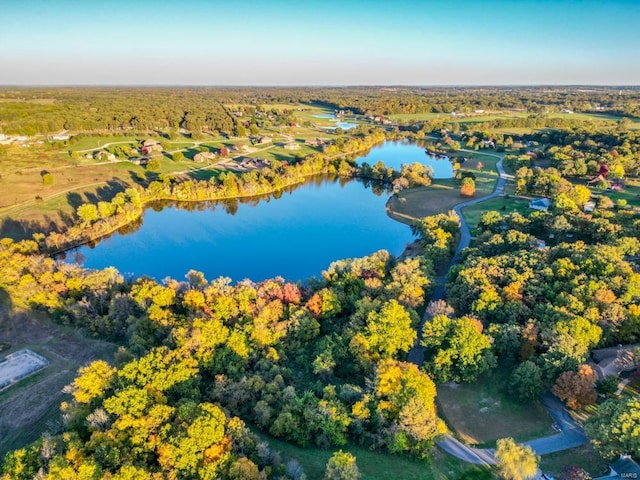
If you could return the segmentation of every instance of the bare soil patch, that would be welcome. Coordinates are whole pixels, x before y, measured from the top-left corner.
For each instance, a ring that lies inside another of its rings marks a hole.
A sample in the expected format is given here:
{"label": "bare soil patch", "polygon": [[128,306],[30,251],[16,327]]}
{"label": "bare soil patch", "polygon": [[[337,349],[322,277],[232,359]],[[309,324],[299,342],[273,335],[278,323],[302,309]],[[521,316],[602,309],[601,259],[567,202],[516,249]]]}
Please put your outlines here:
{"label": "bare soil patch", "polygon": [[35,440],[45,431],[55,433],[60,426],[60,402],[65,399],[62,389],[73,380],[78,369],[96,359],[101,358],[110,361],[117,347],[113,344],[84,337],[76,330],[54,324],[42,316],[22,313],[6,316],[0,326],[0,342],[9,344],[10,348],[2,352],[10,354],[27,348],[47,359],[50,363],[48,367],[32,374],[23,380],[0,392],[0,456],[9,450],[19,448]]}

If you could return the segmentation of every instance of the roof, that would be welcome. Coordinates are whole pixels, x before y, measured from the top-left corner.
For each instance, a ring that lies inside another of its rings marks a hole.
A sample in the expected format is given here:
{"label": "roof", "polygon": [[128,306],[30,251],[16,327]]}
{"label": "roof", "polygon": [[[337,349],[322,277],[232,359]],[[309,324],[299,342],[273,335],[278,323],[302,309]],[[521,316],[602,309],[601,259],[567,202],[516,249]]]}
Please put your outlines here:
{"label": "roof", "polygon": [[534,199],[529,202],[529,208],[548,208],[551,204],[552,203],[550,199],[546,198],[536,198],[538,199]]}
{"label": "roof", "polygon": [[607,479],[613,480],[618,479],[640,478],[640,465],[627,455],[621,455],[619,459],[611,464],[610,467],[611,471],[609,475],[595,478],[594,480]]}

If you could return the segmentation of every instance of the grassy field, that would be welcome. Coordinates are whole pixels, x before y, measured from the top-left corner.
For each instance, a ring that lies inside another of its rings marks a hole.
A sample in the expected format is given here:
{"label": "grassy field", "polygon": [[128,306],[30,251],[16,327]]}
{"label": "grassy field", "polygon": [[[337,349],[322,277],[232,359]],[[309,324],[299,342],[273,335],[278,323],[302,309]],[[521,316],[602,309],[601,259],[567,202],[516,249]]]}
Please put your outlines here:
{"label": "grassy field", "polygon": [[[478,467],[474,467],[458,460],[434,448],[430,462],[422,462],[395,455],[379,452],[374,452],[358,446],[350,445],[342,449],[354,455],[363,480],[388,480],[392,479],[413,480],[454,480],[466,474],[468,479],[475,479],[479,480],[492,478],[490,470]],[[303,468],[308,480],[321,480],[324,474],[326,463],[335,450],[323,450],[316,448],[303,448],[274,438],[257,431],[256,432],[275,449],[279,451],[285,464],[292,459],[298,461]]]}
{"label": "grassy field", "polygon": [[60,423],[59,403],[66,398],[61,389],[73,380],[78,368],[97,358],[111,359],[116,349],[116,345],[83,337],[77,330],[53,324],[47,320],[30,314],[19,314],[11,316],[0,325],[0,341],[10,344],[10,348],[2,351],[2,356],[24,348],[28,348],[48,359],[50,363],[48,367],[8,388],[0,393],[0,456],[9,450],[19,448],[37,439],[45,431],[55,431]]}
{"label": "grassy field", "polygon": [[[394,218],[405,223],[410,223],[416,219],[426,216],[449,211],[457,204],[468,199],[461,196],[459,190],[459,186],[451,179],[434,180],[431,186],[414,188],[400,192],[398,196],[391,199],[389,203],[390,215]],[[497,158],[492,156],[476,153],[461,152],[461,154],[470,156],[469,160],[462,164],[462,168],[473,172],[476,176],[476,198],[493,192],[498,176],[495,166]],[[480,170],[479,163],[483,164]]]}
{"label": "grassy field", "polygon": [[428,120],[432,120],[436,118],[443,118],[448,119],[451,117],[450,114],[442,113],[414,113],[410,114],[397,114],[389,115],[389,119],[400,122],[417,121]]}
{"label": "grassy field", "polygon": [[590,473],[593,478],[601,475],[606,476],[608,473],[607,463],[593,448],[590,444],[582,446],[570,450],[542,456],[539,466],[544,472],[559,475],[566,468],[574,466],[578,466],[584,469]]}
{"label": "grassy field", "polygon": [[487,200],[474,205],[469,206],[462,209],[462,213],[471,231],[478,224],[483,213],[494,210],[499,212],[504,215],[515,212],[526,214],[530,211],[528,207],[529,200],[510,196],[500,197]]}
{"label": "grassy field", "polygon": [[628,201],[628,206],[633,207],[640,208],[640,179],[626,179],[625,184],[625,189],[622,191],[607,192],[593,188],[591,188],[592,194],[595,196],[605,195],[611,198],[615,202],[621,199]]}
{"label": "grassy field", "polygon": [[499,369],[481,377],[478,381],[470,384],[450,384],[438,385],[438,394],[437,401],[440,414],[446,421],[452,431],[465,443],[485,447],[493,447],[497,439],[508,437],[513,437],[518,442],[554,433],[551,427],[553,420],[541,404],[521,405],[513,401],[505,391],[510,372]]}

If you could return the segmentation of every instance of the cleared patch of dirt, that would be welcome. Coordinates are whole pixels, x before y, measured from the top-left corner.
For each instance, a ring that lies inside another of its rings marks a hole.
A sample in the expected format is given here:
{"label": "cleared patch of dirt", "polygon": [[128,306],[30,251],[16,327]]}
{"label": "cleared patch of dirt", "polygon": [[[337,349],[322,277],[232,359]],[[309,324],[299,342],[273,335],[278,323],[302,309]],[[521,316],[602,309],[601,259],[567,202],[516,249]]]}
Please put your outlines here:
{"label": "cleared patch of dirt", "polygon": [[111,361],[117,345],[84,337],[76,330],[54,324],[41,316],[20,313],[6,316],[0,324],[0,341],[12,346],[2,354],[8,354],[27,348],[49,360],[49,366],[0,392],[0,456],[12,449],[19,448],[35,440],[45,431],[53,433],[60,427],[60,417],[59,404],[67,397],[61,390],[73,380],[79,368],[99,358]]}

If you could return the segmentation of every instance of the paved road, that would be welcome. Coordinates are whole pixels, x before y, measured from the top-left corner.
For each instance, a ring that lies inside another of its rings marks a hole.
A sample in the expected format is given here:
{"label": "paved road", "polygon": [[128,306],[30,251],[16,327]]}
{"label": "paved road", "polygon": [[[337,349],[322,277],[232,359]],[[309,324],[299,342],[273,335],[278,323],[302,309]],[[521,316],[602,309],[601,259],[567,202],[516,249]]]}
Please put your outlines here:
{"label": "paved road", "polygon": [[[547,392],[541,399],[543,404],[559,429],[560,433],[524,442],[534,450],[537,455],[544,455],[576,447],[584,444],[589,441],[581,427],[576,423],[558,398]],[[499,158],[496,167],[500,176],[493,193],[486,196],[466,201],[455,206],[454,210],[460,220],[460,240],[446,272],[459,261],[461,252],[469,246],[471,239],[470,230],[461,212],[463,208],[504,194],[505,182],[511,177],[503,170],[502,159],[499,155],[487,154]],[[494,449],[481,449],[467,446],[448,434],[436,443],[442,450],[466,462],[479,465],[493,465],[497,463]],[[423,324],[431,318],[426,313],[420,325],[418,339],[408,355],[408,361],[421,367],[424,360],[424,348],[420,344],[420,340]],[[436,279],[436,287],[430,300],[445,299],[445,275]]]}

